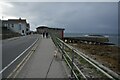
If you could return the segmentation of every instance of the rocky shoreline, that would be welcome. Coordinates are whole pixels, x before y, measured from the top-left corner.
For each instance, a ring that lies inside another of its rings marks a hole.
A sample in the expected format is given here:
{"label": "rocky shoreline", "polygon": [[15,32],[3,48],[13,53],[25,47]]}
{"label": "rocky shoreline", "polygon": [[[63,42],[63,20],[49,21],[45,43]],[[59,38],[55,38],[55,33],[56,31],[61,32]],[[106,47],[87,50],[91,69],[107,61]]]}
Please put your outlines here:
{"label": "rocky shoreline", "polygon": [[119,57],[120,59],[120,54],[119,53],[120,47],[107,45],[96,45],[84,44],[80,43],[74,44],[75,43],[70,43],[70,45],[76,48],[85,54],[89,56],[103,65],[109,68],[115,72],[119,75],[120,75],[120,60]]}

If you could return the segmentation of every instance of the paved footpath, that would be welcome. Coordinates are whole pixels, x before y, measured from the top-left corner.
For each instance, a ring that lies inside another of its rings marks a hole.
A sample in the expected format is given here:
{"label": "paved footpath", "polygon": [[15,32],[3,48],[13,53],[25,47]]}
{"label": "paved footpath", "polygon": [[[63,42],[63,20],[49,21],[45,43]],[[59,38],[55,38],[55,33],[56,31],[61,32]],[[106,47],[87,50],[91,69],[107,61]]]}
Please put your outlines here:
{"label": "paved footpath", "polygon": [[[62,64],[61,59],[57,58],[54,57],[54,52],[56,49],[56,48],[52,40],[50,39],[52,38],[45,39],[47,38],[42,38],[40,42],[39,41],[39,45],[36,51],[35,52],[28,61],[16,77],[17,78],[47,78],[45,77],[50,78],[67,78],[67,76],[65,72],[64,68]],[[52,63],[50,69],[49,68],[51,61]],[[48,75],[47,73],[48,71]]]}

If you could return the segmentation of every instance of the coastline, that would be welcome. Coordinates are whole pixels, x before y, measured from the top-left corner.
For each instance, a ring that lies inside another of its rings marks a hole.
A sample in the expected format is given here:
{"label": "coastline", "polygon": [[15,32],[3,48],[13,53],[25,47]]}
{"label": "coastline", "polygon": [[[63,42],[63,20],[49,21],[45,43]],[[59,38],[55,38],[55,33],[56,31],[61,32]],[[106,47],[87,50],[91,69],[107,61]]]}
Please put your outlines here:
{"label": "coastline", "polygon": [[64,37],[82,37],[86,35],[92,35],[90,34],[97,35],[102,35],[108,37],[109,41],[109,43],[111,43],[116,44],[113,46],[117,46],[120,47],[120,45],[118,41],[119,41],[119,39],[120,35],[116,34],[112,34],[98,33],[66,33],[65,32]]}

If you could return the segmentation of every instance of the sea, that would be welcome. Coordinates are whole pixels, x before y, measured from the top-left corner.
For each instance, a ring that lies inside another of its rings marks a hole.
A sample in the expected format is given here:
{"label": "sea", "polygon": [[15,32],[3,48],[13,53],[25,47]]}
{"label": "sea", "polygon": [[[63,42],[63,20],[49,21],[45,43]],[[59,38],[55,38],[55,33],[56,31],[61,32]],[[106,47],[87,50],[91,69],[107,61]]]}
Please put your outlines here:
{"label": "sea", "polygon": [[115,44],[115,45],[120,47],[119,41],[120,37],[120,33],[119,35],[117,34],[104,34],[90,33],[66,33],[65,32],[64,37],[79,37],[87,35],[102,35],[108,37],[109,41],[109,43],[111,43]]}

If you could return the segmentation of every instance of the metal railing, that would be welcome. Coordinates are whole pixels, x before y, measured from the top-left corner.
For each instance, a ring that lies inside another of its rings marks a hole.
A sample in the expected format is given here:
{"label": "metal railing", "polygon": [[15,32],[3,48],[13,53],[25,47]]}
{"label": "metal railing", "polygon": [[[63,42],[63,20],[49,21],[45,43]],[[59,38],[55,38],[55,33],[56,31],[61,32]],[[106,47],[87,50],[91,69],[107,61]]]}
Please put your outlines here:
{"label": "metal railing", "polygon": [[[51,37],[53,41],[56,46],[60,51],[63,59],[66,63],[71,71],[71,78],[75,79],[76,80],[84,79],[87,80],[90,78],[102,78],[103,80],[106,79],[104,80],[109,79],[116,80],[116,79],[120,80],[119,79],[113,76],[107,72],[103,69],[101,68],[93,62],[80,53],[75,49],[71,46],[65,43],[65,42],[58,38],[52,35],[51,36]],[[95,77],[91,77],[89,74],[88,76],[88,73],[92,73],[93,71],[93,75],[91,75]],[[89,69],[87,70],[85,72],[85,69]],[[80,68],[82,67],[83,69]],[[97,76],[94,76],[95,75]]]}

